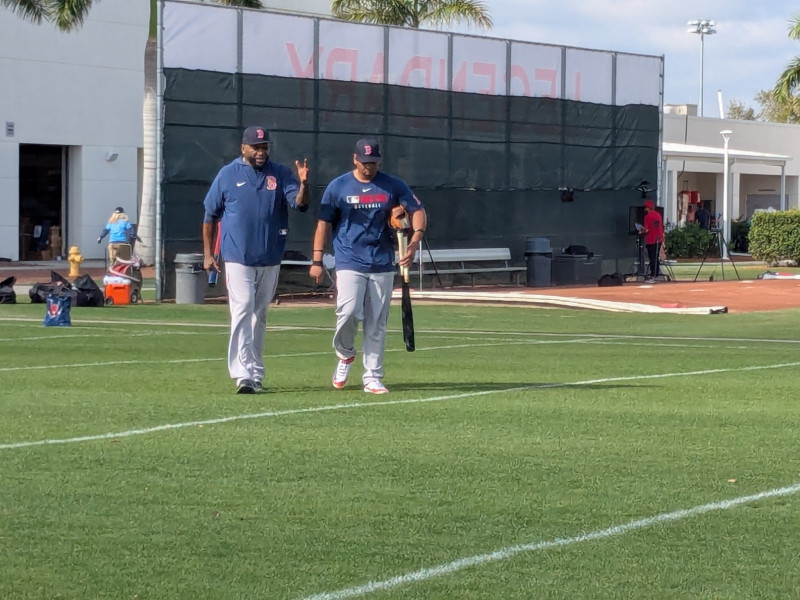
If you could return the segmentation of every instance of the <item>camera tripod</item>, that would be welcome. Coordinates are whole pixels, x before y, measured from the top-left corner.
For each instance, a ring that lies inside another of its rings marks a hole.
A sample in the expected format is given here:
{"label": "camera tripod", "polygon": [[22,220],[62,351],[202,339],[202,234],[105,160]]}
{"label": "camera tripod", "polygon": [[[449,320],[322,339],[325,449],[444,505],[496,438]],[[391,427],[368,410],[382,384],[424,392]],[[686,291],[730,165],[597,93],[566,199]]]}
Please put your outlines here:
{"label": "camera tripod", "polygon": [[728,244],[721,230],[718,228],[710,230],[712,237],[705,249],[701,263],[693,280],[696,282],[711,249],[717,247],[719,254],[722,273],[722,279],[725,280],[724,260],[721,258],[724,256],[723,249],[724,248],[730,261],[736,276],[737,281],[741,279],[730,252]]}
{"label": "camera tripod", "polygon": [[645,247],[643,243],[643,235],[636,235],[636,271],[633,273],[628,273],[623,276],[626,283],[630,278],[637,281],[641,280],[645,280],[648,276],[645,269]]}
{"label": "camera tripod", "polygon": [[[649,263],[645,268],[646,249],[643,240],[643,235],[637,235],[636,240],[636,245],[637,267],[635,273],[629,273],[624,275],[624,281],[631,279],[638,281],[644,281],[650,278],[649,267]],[[675,278],[671,266],[665,262],[661,260],[661,243],[657,250],[657,257],[658,265],[656,273],[656,279],[661,278],[667,281],[673,281]],[[666,272],[665,274],[662,270],[662,266]]]}

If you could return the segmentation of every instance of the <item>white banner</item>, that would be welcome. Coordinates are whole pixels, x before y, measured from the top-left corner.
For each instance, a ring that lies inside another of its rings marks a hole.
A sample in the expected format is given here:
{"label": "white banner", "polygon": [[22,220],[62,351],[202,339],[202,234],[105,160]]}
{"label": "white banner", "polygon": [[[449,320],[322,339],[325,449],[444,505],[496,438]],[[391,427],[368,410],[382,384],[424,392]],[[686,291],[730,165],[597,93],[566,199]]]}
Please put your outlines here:
{"label": "white banner", "polygon": [[458,92],[464,92],[494,95],[505,95],[506,89],[506,41],[483,38],[460,36],[454,36],[453,43],[453,71],[452,90]]}
{"label": "white banner", "polygon": [[512,43],[510,76],[511,80],[510,94],[515,96],[561,98],[562,47],[517,43]]}
{"label": "white banner", "polygon": [[244,73],[261,74],[275,76],[314,79],[314,20],[305,17],[282,15],[264,12],[247,10],[243,12],[243,24],[242,28],[243,40],[242,67]]}
{"label": "white banner", "polygon": [[617,61],[616,105],[642,104],[660,106],[661,90],[661,69],[662,59],[658,57],[618,54]]}
{"label": "white banner", "polygon": [[237,11],[190,4],[166,2],[164,7],[163,22],[164,29],[163,42],[163,62],[165,68],[180,68],[192,70],[206,70],[227,73],[235,73],[237,68]]}
{"label": "white banner", "polygon": [[[613,101],[612,60],[615,53],[432,32],[319,19],[319,49],[314,48],[314,17],[235,9],[228,7],[167,1],[164,10],[164,66],[168,68],[198,69],[230,73],[237,70],[237,22],[239,13],[243,14],[242,33],[242,68],[244,72],[285,77],[313,79],[316,65],[320,79],[400,85],[430,89],[504,96],[508,90],[512,96],[561,98],[609,105]],[[660,106],[663,57],[618,54],[616,73],[616,105],[641,104]],[[453,52],[452,81],[447,81],[448,42],[451,36]],[[384,73],[384,39],[388,32],[388,73]],[[507,49],[510,42],[512,60],[507,64]]]}
{"label": "white banner", "polygon": [[570,47],[566,51],[566,84],[565,99],[609,105],[612,100],[612,54],[608,52],[575,49]]}
{"label": "white banner", "polygon": [[389,41],[388,84],[442,90],[447,90],[447,64],[448,38],[447,34],[409,29],[390,28],[389,33]]}
{"label": "white banner", "polygon": [[356,82],[384,83],[384,27],[324,20],[320,23],[319,44],[319,56],[320,64],[319,73],[321,79]]}

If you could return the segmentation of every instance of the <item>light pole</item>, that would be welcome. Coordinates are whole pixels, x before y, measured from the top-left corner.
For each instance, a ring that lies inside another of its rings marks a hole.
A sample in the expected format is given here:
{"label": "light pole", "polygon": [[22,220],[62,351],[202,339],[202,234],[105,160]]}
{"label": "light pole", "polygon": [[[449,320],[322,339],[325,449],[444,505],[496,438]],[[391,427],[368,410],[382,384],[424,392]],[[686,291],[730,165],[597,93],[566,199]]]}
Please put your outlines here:
{"label": "light pole", "polygon": [[725,260],[729,259],[727,245],[730,235],[729,186],[729,141],[732,131],[723,129],[720,133],[724,139],[723,156],[724,163],[723,170],[723,226],[718,234],[723,236],[721,247],[721,259]]}
{"label": "light pole", "polygon": [[714,21],[705,19],[700,20],[693,20],[687,22],[688,27],[687,32],[701,35],[700,36],[700,91],[698,107],[698,116],[703,117],[703,107],[704,53],[704,35],[711,35],[716,33]]}

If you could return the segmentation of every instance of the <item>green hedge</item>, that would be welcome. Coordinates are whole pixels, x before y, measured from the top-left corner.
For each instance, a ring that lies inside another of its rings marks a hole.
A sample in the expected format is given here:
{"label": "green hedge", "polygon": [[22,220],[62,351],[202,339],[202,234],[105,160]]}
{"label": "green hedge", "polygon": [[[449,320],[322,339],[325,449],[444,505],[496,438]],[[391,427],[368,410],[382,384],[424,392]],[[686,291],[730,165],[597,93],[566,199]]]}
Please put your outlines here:
{"label": "green hedge", "polygon": [[752,256],[756,259],[771,262],[782,260],[789,260],[800,261],[800,210],[793,209],[788,211],[758,212],[752,217],[749,235],[749,249]]}
{"label": "green hedge", "polygon": [[[669,230],[665,234],[665,247],[666,253],[669,258],[685,258],[702,257],[712,240],[712,234],[707,230],[702,229],[697,223],[690,223],[680,227],[675,227]],[[718,247],[710,249],[709,256],[718,256]]]}

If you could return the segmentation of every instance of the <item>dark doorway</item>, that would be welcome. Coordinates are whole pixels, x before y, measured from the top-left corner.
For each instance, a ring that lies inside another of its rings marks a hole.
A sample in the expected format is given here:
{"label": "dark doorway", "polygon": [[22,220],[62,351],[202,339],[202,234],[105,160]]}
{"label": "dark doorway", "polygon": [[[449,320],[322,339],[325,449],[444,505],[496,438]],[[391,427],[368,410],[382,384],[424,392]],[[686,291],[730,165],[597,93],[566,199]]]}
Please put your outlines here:
{"label": "dark doorway", "polygon": [[66,152],[64,146],[20,144],[19,171],[20,260],[52,260],[63,255],[63,240],[62,231],[65,197]]}

